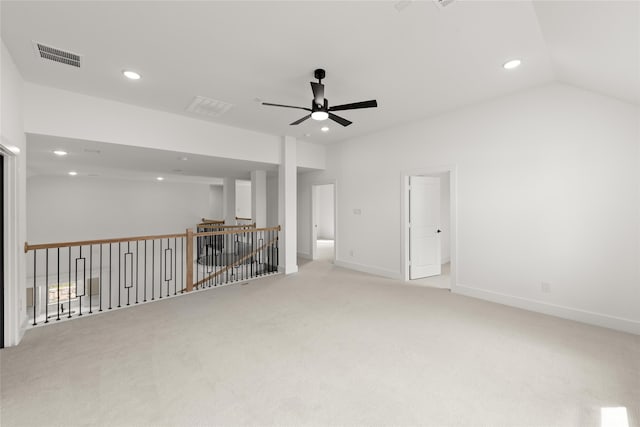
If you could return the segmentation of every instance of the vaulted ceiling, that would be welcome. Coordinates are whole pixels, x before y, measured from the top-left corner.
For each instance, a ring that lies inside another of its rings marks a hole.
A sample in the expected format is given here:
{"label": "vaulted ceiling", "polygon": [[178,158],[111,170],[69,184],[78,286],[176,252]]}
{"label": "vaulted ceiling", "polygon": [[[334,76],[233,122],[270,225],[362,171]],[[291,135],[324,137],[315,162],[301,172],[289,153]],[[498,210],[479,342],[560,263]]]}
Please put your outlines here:
{"label": "vaulted ceiling", "polygon": [[[2,37],[26,81],[189,116],[185,109],[195,96],[204,96],[234,104],[228,112],[216,118],[200,118],[224,124],[281,135],[292,135],[315,142],[335,142],[557,80],[640,105],[640,3],[636,1],[503,1],[458,0],[441,9],[433,0],[406,2],[400,8],[398,1],[302,1],[120,2],[2,1]],[[311,101],[310,83],[314,68],[326,68],[326,96],[333,105],[377,98],[378,109],[341,112],[355,124],[345,128],[330,122],[330,132],[323,133],[318,129],[327,122],[307,121],[296,127],[288,126],[304,112],[262,106],[257,100],[308,107]],[[39,59],[34,52],[33,40],[82,55],[81,69]],[[143,75],[140,81],[128,81],[120,72],[130,68]],[[504,61],[519,57],[523,64],[515,70],[502,69]]]}

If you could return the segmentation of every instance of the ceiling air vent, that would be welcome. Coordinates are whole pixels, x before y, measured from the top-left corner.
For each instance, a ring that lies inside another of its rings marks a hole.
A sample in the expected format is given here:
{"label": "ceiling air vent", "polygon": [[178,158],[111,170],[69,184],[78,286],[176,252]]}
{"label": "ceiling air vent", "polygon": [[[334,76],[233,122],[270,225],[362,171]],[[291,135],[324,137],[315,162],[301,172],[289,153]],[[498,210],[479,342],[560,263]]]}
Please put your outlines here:
{"label": "ceiling air vent", "polygon": [[441,7],[445,7],[452,3],[453,3],[454,0],[434,0],[437,5]]}
{"label": "ceiling air vent", "polygon": [[198,115],[203,115],[209,117],[218,117],[230,110],[233,105],[229,103],[197,95],[185,110]]}
{"label": "ceiling air vent", "polygon": [[412,3],[413,0],[399,0],[401,1],[397,1],[394,6],[398,12],[402,11],[403,10]]}
{"label": "ceiling air vent", "polygon": [[34,46],[36,53],[36,55],[44,60],[48,60],[72,66],[80,69],[81,63],[81,56],[77,54],[42,44],[34,41]]}
{"label": "ceiling air vent", "polygon": [[[396,1],[394,6],[398,12],[402,11],[414,2],[414,0],[398,0],[400,1]],[[443,8],[447,6],[452,3],[453,3],[454,0],[433,0],[439,7]]]}

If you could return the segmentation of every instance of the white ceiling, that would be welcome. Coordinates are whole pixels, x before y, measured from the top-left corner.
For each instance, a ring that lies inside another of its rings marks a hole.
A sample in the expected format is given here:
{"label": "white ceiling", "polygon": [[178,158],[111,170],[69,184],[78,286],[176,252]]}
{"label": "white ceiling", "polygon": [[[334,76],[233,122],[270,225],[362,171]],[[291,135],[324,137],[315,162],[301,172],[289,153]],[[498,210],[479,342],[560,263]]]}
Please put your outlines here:
{"label": "white ceiling", "polygon": [[[47,135],[27,134],[27,147],[28,171],[29,176],[43,175],[66,176],[69,171],[76,171],[80,177],[92,177],[115,178],[154,181],[159,175],[169,182],[207,183],[213,185],[222,184],[221,178],[226,177],[241,179],[250,179],[250,171],[257,170],[276,171],[277,166],[263,163],[221,158],[108,143],[56,137]],[[53,150],[62,150],[68,152],[62,157],[54,155]]]}
{"label": "white ceiling", "polygon": [[640,1],[541,1],[535,3],[535,8],[557,78],[561,81],[608,95],[640,105]]}
{"label": "white ceiling", "polygon": [[[281,135],[292,135],[316,142],[335,142],[549,82],[559,80],[640,104],[640,73],[638,69],[639,3],[635,1],[501,1],[459,0],[441,10],[432,0],[416,1],[398,12],[395,1],[320,1],[78,2],[2,1],[2,37],[27,81],[185,115],[185,109],[196,94],[235,104],[228,113],[211,121]],[[327,69],[326,95],[332,105],[376,98],[380,108],[341,113],[355,123],[346,129],[330,121],[331,131],[325,134],[318,131],[321,123],[310,120],[295,128],[287,124],[303,116],[300,111],[261,106],[255,99],[307,107],[311,99],[309,82],[316,67]],[[40,60],[34,55],[33,40],[83,55],[83,68],[79,69]],[[125,80],[120,73],[124,68],[138,70],[144,78],[136,82]],[[506,60],[517,57],[524,61],[520,68],[508,72],[501,67]]]}

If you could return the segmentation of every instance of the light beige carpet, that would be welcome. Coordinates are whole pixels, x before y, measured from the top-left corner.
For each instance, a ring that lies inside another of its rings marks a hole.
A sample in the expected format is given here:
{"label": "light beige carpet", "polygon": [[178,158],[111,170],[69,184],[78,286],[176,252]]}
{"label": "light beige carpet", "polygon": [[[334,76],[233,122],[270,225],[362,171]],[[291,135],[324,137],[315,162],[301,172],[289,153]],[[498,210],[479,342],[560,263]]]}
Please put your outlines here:
{"label": "light beige carpet", "polygon": [[1,351],[1,426],[144,425],[392,425],[523,426],[600,426],[602,407],[625,407],[631,426],[640,423],[640,337],[568,321],[455,295],[443,290],[419,287],[338,268],[327,262],[307,262],[296,275],[275,277],[198,293],[28,331],[21,346]]}

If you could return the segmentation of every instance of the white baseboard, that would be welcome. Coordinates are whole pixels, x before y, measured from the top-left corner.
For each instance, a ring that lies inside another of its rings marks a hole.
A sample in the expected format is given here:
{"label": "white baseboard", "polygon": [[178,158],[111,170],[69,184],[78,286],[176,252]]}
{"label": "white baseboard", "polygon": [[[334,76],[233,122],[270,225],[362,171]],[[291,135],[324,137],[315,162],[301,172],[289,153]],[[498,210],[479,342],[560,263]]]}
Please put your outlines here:
{"label": "white baseboard", "polygon": [[301,258],[306,259],[312,260],[312,258],[311,254],[304,252],[297,252],[297,257]]}
{"label": "white baseboard", "polygon": [[456,284],[452,292],[471,297],[485,300],[501,304],[571,320],[635,334],[640,335],[640,321],[612,316],[564,306],[549,303],[485,290],[460,284]]}
{"label": "white baseboard", "polygon": [[399,272],[370,266],[351,262],[348,262],[336,259],[334,263],[337,266],[362,272],[374,275],[385,277],[392,279],[401,280],[401,276]]}

